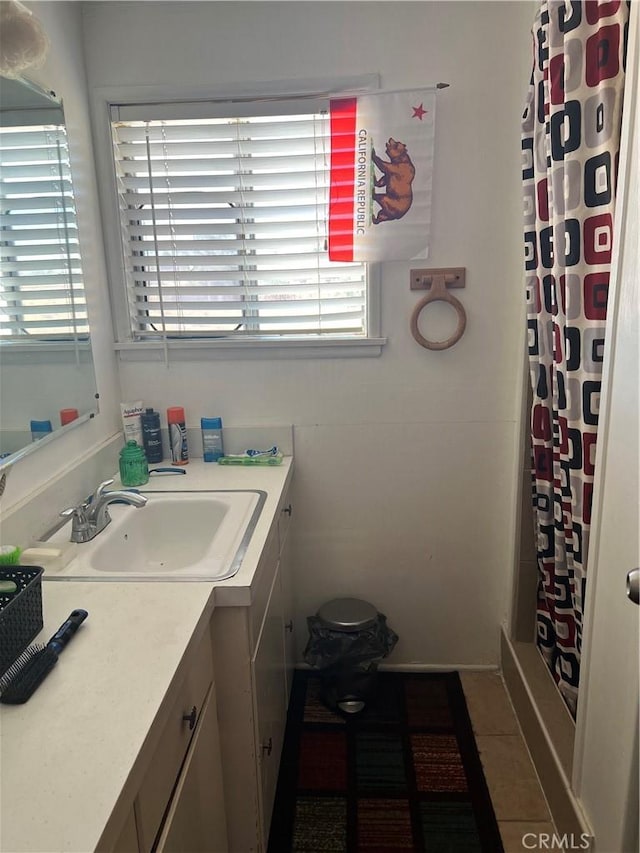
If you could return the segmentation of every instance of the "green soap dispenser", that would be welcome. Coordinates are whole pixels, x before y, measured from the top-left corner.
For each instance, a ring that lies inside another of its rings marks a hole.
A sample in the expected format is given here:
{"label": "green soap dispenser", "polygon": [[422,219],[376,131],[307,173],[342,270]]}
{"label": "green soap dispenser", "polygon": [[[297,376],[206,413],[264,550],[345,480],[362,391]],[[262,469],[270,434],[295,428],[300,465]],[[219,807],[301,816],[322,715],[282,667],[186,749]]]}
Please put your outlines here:
{"label": "green soap dispenser", "polygon": [[143,449],[139,446],[135,440],[129,440],[120,453],[119,462],[119,469],[121,481],[123,486],[137,486],[146,484],[149,480],[149,473],[147,460]]}

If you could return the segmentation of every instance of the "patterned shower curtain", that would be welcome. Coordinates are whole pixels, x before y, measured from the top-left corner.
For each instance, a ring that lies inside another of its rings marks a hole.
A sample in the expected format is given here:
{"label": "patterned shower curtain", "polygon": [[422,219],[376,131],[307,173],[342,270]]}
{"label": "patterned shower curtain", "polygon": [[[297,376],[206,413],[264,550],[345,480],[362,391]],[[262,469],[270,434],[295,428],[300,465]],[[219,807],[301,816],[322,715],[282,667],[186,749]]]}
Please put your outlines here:
{"label": "patterned shower curtain", "polygon": [[534,65],[522,131],[525,228],[525,258],[530,366],[533,395],[531,426],[533,494],[539,576],[537,608],[537,644],[570,710],[575,716],[578,694],[582,626],[607,299],[613,234],[613,220],[624,79],[624,58],[629,8],[622,0],[574,2],[570,0],[543,0],[533,28]]}

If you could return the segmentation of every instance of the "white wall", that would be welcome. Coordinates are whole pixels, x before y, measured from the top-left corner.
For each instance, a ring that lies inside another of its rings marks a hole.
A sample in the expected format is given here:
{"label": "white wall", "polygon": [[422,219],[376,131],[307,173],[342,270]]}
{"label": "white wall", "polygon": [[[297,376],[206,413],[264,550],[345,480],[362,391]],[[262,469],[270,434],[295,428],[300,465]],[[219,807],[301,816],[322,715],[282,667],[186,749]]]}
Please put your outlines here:
{"label": "white wall", "polygon": [[384,264],[382,271],[382,333],[390,340],[380,359],[252,360],[159,364],[122,362],[119,372],[124,399],[142,398],[162,410],[169,405],[185,405],[189,426],[197,426],[201,415],[221,415],[226,425],[292,423],[295,427],[295,539],[299,643],[306,641],[304,618],[329,597],[351,595],[367,598],[384,612],[401,638],[391,663],[497,664],[499,628],[506,608],[512,569],[517,439],[524,325],[520,185],[520,118],[530,71],[531,4],[516,2],[374,2],[306,3],[92,2],[83,5],[89,88],[146,85],[222,88],[224,84],[379,72],[384,88],[403,88],[444,80],[452,86],[438,95],[431,257],[427,266],[466,266],[468,287],[459,294],[469,315],[465,337],[451,350],[433,353],[418,346],[409,334],[409,316],[418,297],[409,291],[409,262]]}
{"label": "white wall", "polygon": [[[41,2],[27,4],[41,22],[51,43],[46,63],[38,71],[27,72],[25,76],[47,89],[55,91],[63,100],[68,133],[74,190],[77,208],[82,259],[96,368],[97,385],[100,395],[98,416],[55,440],[11,467],[1,505],[3,517],[19,506],[44,484],[61,472],[74,465],[118,430],[119,420],[117,406],[119,395],[116,365],[112,347],[112,337],[100,214],[98,204],[82,42],[81,5],[71,2]],[[34,395],[35,390],[31,382],[22,389],[26,396]],[[52,517],[62,507],[51,506]]]}

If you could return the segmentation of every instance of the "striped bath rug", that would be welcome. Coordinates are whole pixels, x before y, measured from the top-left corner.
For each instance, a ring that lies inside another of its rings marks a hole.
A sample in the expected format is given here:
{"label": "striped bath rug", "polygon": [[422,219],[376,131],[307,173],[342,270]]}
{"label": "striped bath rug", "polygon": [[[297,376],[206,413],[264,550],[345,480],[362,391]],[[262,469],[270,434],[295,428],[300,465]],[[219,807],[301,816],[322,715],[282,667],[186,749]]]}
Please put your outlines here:
{"label": "striped bath rug", "polygon": [[362,714],[348,716],[331,710],[322,702],[320,679],[315,671],[296,671],[294,680],[267,853],[406,853],[413,850],[428,853],[502,853],[503,848],[476,746],[458,673],[378,673],[375,693]]}

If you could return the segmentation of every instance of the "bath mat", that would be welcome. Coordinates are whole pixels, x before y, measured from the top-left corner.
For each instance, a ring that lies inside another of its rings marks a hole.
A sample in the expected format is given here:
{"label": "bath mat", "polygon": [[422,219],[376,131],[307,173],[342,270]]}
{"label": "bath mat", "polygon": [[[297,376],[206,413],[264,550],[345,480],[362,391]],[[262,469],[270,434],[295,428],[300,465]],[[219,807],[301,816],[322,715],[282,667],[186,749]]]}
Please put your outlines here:
{"label": "bath mat", "polygon": [[412,850],[427,853],[502,853],[503,848],[473,734],[459,675],[455,672],[430,674],[379,672],[375,695],[363,713],[350,717],[331,711],[321,702],[319,676],[313,671],[296,671],[293,686],[267,853],[407,853]]}

